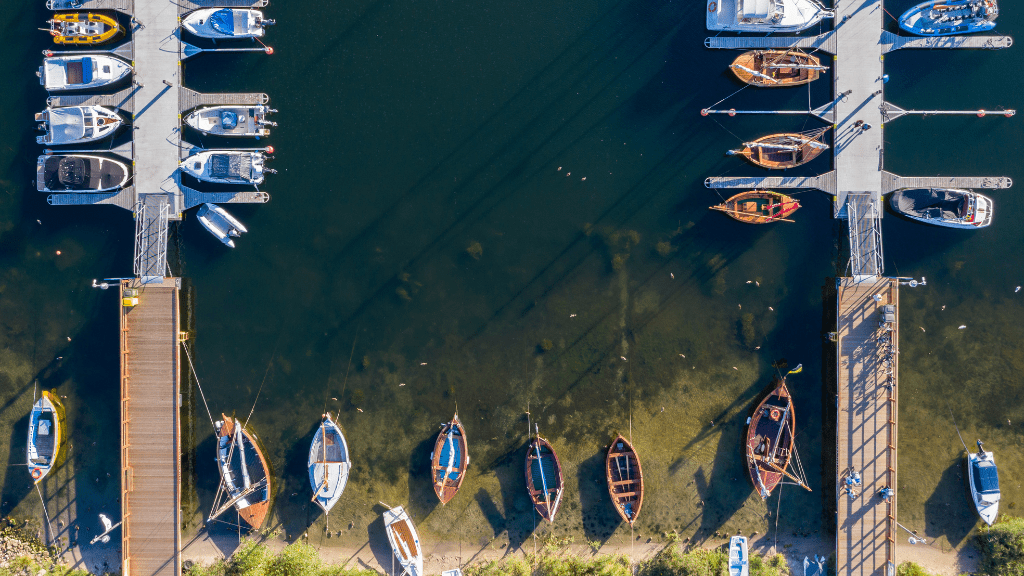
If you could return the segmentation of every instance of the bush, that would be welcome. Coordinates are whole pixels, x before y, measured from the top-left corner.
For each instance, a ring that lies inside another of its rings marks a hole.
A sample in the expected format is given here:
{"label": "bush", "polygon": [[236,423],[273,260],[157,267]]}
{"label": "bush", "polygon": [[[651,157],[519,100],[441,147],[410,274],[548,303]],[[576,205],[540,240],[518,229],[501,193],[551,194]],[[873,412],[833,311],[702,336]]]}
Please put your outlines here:
{"label": "bush", "polygon": [[[209,566],[193,565],[184,576],[377,576],[376,572],[370,570],[350,569],[340,566],[324,566],[315,547],[299,542],[288,546],[278,555],[271,554],[266,546],[247,540],[226,563],[222,561]],[[0,576],[8,576],[1,572]],[[516,576],[530,576],[527,574]]]}
{"label": "bush", "polygon": [[10,562],[8,567],[4,568],[0,567],[0,576],[18,576],[26,573],[34,576],[38,575],[53,576],[91,576],[88,571],[76,569],[70,569],[54,564],[43,564],[37,563],[34,559],[27,557],[19,557]]}
{"label": "bush", "polygon": [[1003,516],[997,523],[990,527],[982,527],[977,538],[983,555],[981,567],[984,573],[1002,576],[1024,576],[1024,519],[1011,516]]}
{"label": "bush", "polygon": [[913,562],[902,562],[897,569],[897,576],[934,576],[926,571],[923,567]]}

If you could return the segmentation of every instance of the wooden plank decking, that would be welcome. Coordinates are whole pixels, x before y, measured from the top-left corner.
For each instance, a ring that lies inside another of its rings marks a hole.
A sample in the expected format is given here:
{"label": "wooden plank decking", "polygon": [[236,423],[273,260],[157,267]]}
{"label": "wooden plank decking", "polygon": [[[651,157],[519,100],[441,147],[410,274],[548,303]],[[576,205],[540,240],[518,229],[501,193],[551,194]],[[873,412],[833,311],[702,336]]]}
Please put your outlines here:
{"label": "wooden plank decking", "polygon": [[[896,488],[896,476],[898,340],[898,282],[894,279],[884,278],[858,283],[849,278],[839,278],[837,287],[838,327],[837,469],[839,484],[837,491],[837,575],[842,576],[888,576],[888,566],[895,567],[896,495],[887,501],[879,495],[883,488]],[[882,307],[889,304],[896,305],[896,321],[889,325],[891,331],[882,326]],[[855,472],[860,474],[862,485],[854,487],[854,497],[846,491],[844,479]]]}
{"label": "wooden plank decking", "polygon": [[[122,446],[121,450],[122,484],[122,574],[129,576],[177,576],[181,574],[180,557],[180,447],[179,396],[180,355],[178,342],[179,310],[177,278],[165,278],[162,282],[141,285],[136,281],[122,281],[120,307]],[[137,291],[138,305],[125,307],[123,301],[131,289]]]}

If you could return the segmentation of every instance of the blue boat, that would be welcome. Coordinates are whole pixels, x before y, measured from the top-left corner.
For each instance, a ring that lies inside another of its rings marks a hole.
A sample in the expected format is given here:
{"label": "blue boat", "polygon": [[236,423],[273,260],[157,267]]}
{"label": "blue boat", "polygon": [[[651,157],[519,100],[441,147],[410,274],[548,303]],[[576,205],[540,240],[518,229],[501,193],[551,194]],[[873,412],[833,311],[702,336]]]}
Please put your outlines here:
{"label": "blue boat", "polygon": [[469,461],[468,449],[465,430],[456,412],[451,421],[443,426],[436,441],[434,450],[431,454],[432,474],[432,480],[435,492],[443,505],[450,501],[458,491],[465,477]]}
{"label": "blue boat", "polygon": [[552,522],[558,509],[563,492],[563,479],[561,466],[553,447],[550,442],[540,436],[538,429],[536,436],[531,443],[527,453],[525,470],[528,492],[537,512],[547,521]]}
{"label": "blue boat", "polygon": [[946,36],[988,31],[995,28],[999,11],[996,0],[929,0],[910,9],[900,17],[899,24],[901,28],[913,34],[923,36]]}

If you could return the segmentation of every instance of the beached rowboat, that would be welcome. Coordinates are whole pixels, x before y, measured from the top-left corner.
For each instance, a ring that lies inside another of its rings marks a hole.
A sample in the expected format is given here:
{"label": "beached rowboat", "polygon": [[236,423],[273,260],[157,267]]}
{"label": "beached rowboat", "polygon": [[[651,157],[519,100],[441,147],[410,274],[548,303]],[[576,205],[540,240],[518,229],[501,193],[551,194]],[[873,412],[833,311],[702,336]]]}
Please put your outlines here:
{"label": "beached rowboat", "polygon": [[351,467],[351,462],[346,440],[339,426],[334,422],[329,414],[324,414],[322,421],[311,443],[307,464],[310,483],[314,493],[313,500],[327,513],[339,500],[346,486]]}
{"label": "beached rowboat", "polygon": [[755,488],[763,499],[767,499],[786,474],[785,470],[789,465],[793,450],[794,442],[795,418],[791,396],[786,386],[785,378],[781,378],[774,389],[762,401],[748,420],[745,438],[745,449],[748,472]]}
{"label": "beached rowboat", "polygon": [[986,524],[990,526],[994,523],[998,514],[999,501],[1001,496],[999,484],[998,472],[994,459],[994,453],[990,451],[984,451],[982,442],[978,440],[978,453],[967,453],[967,458],[969,486],[972,496],[973,503],[979,515]]}
{"label": "beached rowboat", "polygon": [[779,221],[792,221],[786,219],[801,207],[798,201],[791,197],[777,192],[766,190],[753,190],[739,193],[726,200],[721,204],[709,207],[710,209],[720,211],[741,222],[755,224],[764,224]]}
{"label": "beached rowboat", "polygon": [[423,554],[416,529],[407,513],[402,506],[387,509],[383,514],[386,533],[394,553],[403,569],[403,574],[410,576],[423,576]]}
{"label": "beached rowboat", "polygon": [[546,520],[553,522],[558,509],[563,492],[563,481],[561,465],[551,443],[540,436],[538,426],[535,438],[531,442],[527,451],[525,471],[528,493],[538,513]]}
{"label": "beached rowboat", "polygon": [[449,502],[455,495],[461,486],[465,477],[469,461],[468,449],[465,430],[459,418],[457,412],[451,421],[443,426],[437,438],[431,458],[432,481],[435,492],[442,504]]}
{"label": "beached rowboat", "polygon": [[618,435],[609,447],[606,458],[606,477],[610,496],[613,504],[622,519],[633,527],[643,503],[644,484],[642,471],[639,459],[634,448],[623,436]]}

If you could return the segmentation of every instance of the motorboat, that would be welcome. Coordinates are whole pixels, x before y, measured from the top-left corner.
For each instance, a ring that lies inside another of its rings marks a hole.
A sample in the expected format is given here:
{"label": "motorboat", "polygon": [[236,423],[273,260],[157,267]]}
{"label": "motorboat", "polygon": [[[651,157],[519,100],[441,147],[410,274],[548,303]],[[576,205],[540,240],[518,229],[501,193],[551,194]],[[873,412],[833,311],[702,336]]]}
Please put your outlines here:
{"label": "motorboat", "polygon": [[[272,491],[272,483],[267,462],[253,434],[245,429],[238,420],[222,414],[222,420],[214,423],[217,439],[217,461],[223,489],[229,499],[225,506],[233,505],[241,518],[254,529],[258,529],[262,526],[269,511]],[[215,512],[212,516],[217,516],[220,512]]]}
{"label": "motorboat", "polygon": [[461,486],[465,478],[469,461],[468,448],[465,430],[456,412],[451,421],[443,425],[435,442],[435,446],[431,456],[432,481],[435,493],[443,505],[450,501],[455,495]]}
{"label": "motorboat", "polygon": [[795,133],[782,133],[767,135],[750,142],[745,142],[742,149],[728,151],[727,155],[737,155],[742,156],[755,165],[768,169],[788,169],[808,163],[830,147],[822,141],[823,136],[830,128],[826,127],[805,132]]}
{"label": "motorboat", "polygon": [[132,70],[132,65],[119,58],[108,55],[91,54],[87,55],[55,56],[45,58],[37,73],[44,88],[50,91],[64,91],[93,89],[114,83],[126,77]]}
{"label": "motorboat", "polygon": [[798,50],[752,50],[739,55],[730,66],[737,78],[749,85],[760,87],[783,87],[807,84],[819,78],[821,73],[828,70],[828,66],[823,66],[818,58]]}
{"label": "motorboat", "polygon": [[184,122],[189,126],[205,134],[229,137],[264,137],[270,134],[269,126],[277,126],[276,122],[266,121],[266,115],[277,111],[264,106],[249,106],[227,105],[201,108],[193,111],[184,118]]}
{"label": "motorboat", "polygon": [[996,0],[928,0],[906,11],[899,19],[899,24],[902,29],[913,34],[923,36],[946,36],[988,31],[995,28],[999,10]]}
{"label": "motorboat", "polygon": [[265,30],[265,26],[275,24],[275,20],[265,19],[261,11],[247,8],[207,8],[194,11],[185,16],[181,23],[182,27],[193,35],[204,38],[217,39],[234,39],[263,37]]}
{"label": "motorboat", "polygon": [[997,518],[1000,495],[998,472],[994,459],[994,452],[983,450],[983,443],[979,439],[977,443],[978,449],[977,453],[967,453],[967,462],[969,470],[968,477],[973,502],[980,517],[987,525],[991,526]]}
{"label": "motorboat", "polygon": [[720,204],[710,207],[710,209],[720,211],[741,222],[755,224],[764,224],[779,221],[785,221],[792,222],[787,218],[801,207],[800,203],[795,199],[787,195],[769,190],[755,190],[738,193]]}
{"label": "motorboat", "polygon": [[59,453],[64,432],[62,428],[62,407],[57,396],[47,391],[43,391],[40,398],[34,403],[30,416],[27,447],[27,465],[34,483],[38,484],[56,464]]}
{"label": "motorboat", "polygon": [[99,45],[110,41],[123,34],[124,30],[114,18],[105,14],[86,12],[72,12],[70,13],[56,13],[49,22],[51,35],[55,43],[61,45]]}
{"label": "motorboat", "polygon": [[329,414],[324,414],[320,425],[311,443],[307,464],[310,483],[314,494],[313,500],[326,514],[338,502],[346,486],[351,467],[351,462],[347,443],[341,429],[333,420]]}
{"label": "motorboat", "polygon": [[535,438],[531,442],[527,452],[525,470],[528,493],[538,513],[546,520],[553,523],[564,489],[562,470],[559,460],[550,442],[540,436],[538,427]]}
{"label": "motorboat", "polygon": [[990,226],[993,216],[993,201],[987,197],[969,190],[932,188],[934,189],[918,189],[900,190],[894,193],[890,199],[890,205],[897,212],[919,222],[958,229],[975,229]]}
{"label": "motorboat", "polygon": [[188,174],[202,181],[214,183],[231,184],[259,184],[263,182],[265,173],[276,173],[276,171],[265,167],[266,155],[261,151],[207,150],[192,155],[181,162],[180,167]]}
{"label": "motorboat", "polygon": [[706,25],[708,30],[763,33],[776,32],[798,32],[811,27],[827,18],[834,18],[834,11],[826,9],[818,0],[707,0]]}
{"label": "motorboat", "polygon": [[408,574],[408,576],[423,576],[423,553],[415,526],[404,509],[399,506],[395,508],[389,508],[383,514],[386,533],[394,554],[403,570],[401,574]]}
{"label": "motorboat", "polygon": [[737,535],[731,537],[729,548],[729,576],[748,576],[749,572],[748,542],[746,536]]}
{"label": "motorboat", "polygon": [[637,453],[629,441],[619,434],[613,441],[609,447],[606,457],[606,478],[609,492],[613,505],[621,518],[632,527],[635,523],[643,503],[644,486],[642,470]]}
{"label": "motorboat", "polygon": [[62,192],[95,193],[112,191],[123,187],[129,178],[129,169],[124,163],[109,158],[97,156],[75,154],[73,155],[42,155],[37,158],[37,190],[41,192]]}
{"label": "motorboat", "polygon": [[[243,233],[247,232],[245,226],[224,209],[216,204],[204,203],[197,212],[197,218],[203,227],[227,246],[232,248],[236,247],[232,238],[238,238]],[[344,437],[341,442],[344,448]]]}
{"label": "motorboat", "polygon": [[122,124],[122,119],[116,111],[102,106],[71,106],[67,107],[49,108],[35,115],[35,121],[40,122],[39,128],[47,133],[36,137],[37,144],[52,145],[78,144],[99,140],[113,135]]}

